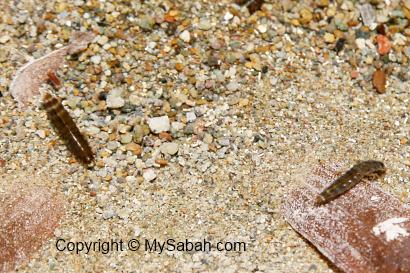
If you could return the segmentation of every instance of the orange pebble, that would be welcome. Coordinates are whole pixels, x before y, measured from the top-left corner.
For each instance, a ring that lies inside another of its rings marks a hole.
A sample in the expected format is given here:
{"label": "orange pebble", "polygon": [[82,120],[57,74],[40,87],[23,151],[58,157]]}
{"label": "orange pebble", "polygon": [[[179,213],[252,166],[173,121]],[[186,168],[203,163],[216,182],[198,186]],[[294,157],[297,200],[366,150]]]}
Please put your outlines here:
{"label": "orange pebble", "polygon": [[373,80],[372,78],[373,85],[378,93],[385,93],[386,89],[386,75],[384,71],[382,70],[376,70],[373,75]]}
{"label": "orange pebble", "polygon": [[160,132],[159,134],[159,138],[162,139],[166,140],[167,141],[172,141],[172,135],[166,132]]}
{"label": "orange pebble", "polygon": [[164,167],[164,166],[168,165],[168,161],[164,159],[159,159],[159,158],[154,161],[162,167]]}
{"label": "orange pebble", "polygon": [[358,78],[359,74],[360,73],[356,70],[352,70],[350,73],[352,79],[354,79]]}
{"label": "orange pebble", "polygon": [[379,34],[380,35],[377,35],[376,39],[378,46],[378,53],[381,55],[385,55],[389,53],[391,49],[391,43],[387,37]]}

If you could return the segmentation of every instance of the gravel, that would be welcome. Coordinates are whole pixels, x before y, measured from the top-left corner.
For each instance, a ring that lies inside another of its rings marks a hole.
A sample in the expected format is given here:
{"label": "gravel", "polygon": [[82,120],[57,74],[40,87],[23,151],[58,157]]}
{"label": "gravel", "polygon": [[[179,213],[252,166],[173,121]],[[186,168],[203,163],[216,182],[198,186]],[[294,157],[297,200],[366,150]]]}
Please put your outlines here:
{"label": "gravel", "polygon": [[[143,239],[165,240],[171,238],[182,240],[243,241],[247,243],[247,251],[167,252],[163,255],[141,251],[102,254],[94,253],[81,255],[62,253],[55,249],[55,238],[46,242],[18,272],[49,272],[51,259],[55,271],[113,271],[130,272],[138,267],[140,271],[261,272],[334,272],[330,264],[283,220],[280,207],[288,192],[309,175],[307,165],[343,160],[349,163],[365,159],[383,160],[389,170],[381,186],[405,203],[410,204],[409,169],[410,148],[408,115],[409,97],[408,65],[410,58],[408,25],[410,14],[405,1],[373,1],[369,4],[355,1],[266,1],[261,10],[252,13],[232,1],[134,1],[131,5],[122,1],[50,1],[43,6],[36,2],[3,1],[0,6],[4,12],[0,18],[0,68],[0,182],[0,193],[12,191],[9,184],[15,174],[30,178],[32,173],[42,173],[48,177],[43,186],[56,188],[67,200],[66,215],[55,233],[64,239],[80,240]],[[75,161],[48,121],[38,95],[24,111],[19,108],[8,90],[17,69],[32,58],[38,58],[67,44],[74,30],[90,31],[98,35],[84,51],[68,57],[56,72],[64,86],[55,91],[45,82],[39,90],[50,90],[60,98],[80,130],[89,141],[97,160],[89,169]],[[377,93],[372,84],[373,74],[379,70],[386,74],[383,94]],[[345,41],[343,48],[335,50],[336,44],[342,37]],[[380,54],[380,46],[385,46],[385,55]]]}

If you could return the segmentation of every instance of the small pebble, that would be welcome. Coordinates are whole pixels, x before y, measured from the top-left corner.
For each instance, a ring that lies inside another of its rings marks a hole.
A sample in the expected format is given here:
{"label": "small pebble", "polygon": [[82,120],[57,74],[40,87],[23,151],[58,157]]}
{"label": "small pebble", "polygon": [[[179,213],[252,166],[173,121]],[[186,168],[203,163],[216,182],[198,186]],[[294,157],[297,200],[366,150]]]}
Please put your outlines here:
{"label": "small pebble", "polygon": [[37,130],[36,133],[40,138],[44,139],[46,136],[46,134],[44,130]]}
{"label": "small pebble", "polygon": [[355,42],[357,46],[360,50],[362,50],[366,48],[366,40],[362,38],[359,38],[355,40]]}
{"label": "small pebble", "polygon": [[91,62],[97,65],[100,64],[101,60],[101,56],[99,55],[96,55],[92,56],[90,60],[91,60]]}
{"label": "small pebble", "polygon": [[[198,25],[198,28],[202,30],[209,30],[211,27],[211,23],[209,19],[201,19]],[[183,40],[185,41],[184,38]]]}
{"label": "small pebble", "polygon": [[172,132],[176,132],[180,131],[184,128],[184,124],[180,122],[172,122],[171,126],[171,130]]}
{"label": "small pebble", "polygon": [[143,176],[144,180],[148,182],[154,180],[157,176],[154,170],[155,169],[150,168],[145,170],[144,169]]}
{"label": "small pebble", "polygon": [[373,29],[377,26],[375,22],[376,18],[376,13],[372,5],[370,4],[366,4],[359,6],[360,15],[361,15],[364,25],[369,27],[372,29]]}
{"label": "small pebble", "polygon": [[326,43],[334,43],[335,41],[335,37],[332,33],[328,33],[326,32],[324,36],[324,39]]}
{"label": "small pebble", "polygon": [[218,139],[218,143],[222,146],[229,146],[230,142],[231,141],[227,138],[220,138],[222,139]]}
{"label": "small pebble", "polygon": [[155,19],[152,17],[148,15],[146,15],[142,17],[138,22],[139,27],[143,28],[142,29],[147,31],[152,30],[155,24]]}
{"label": "small pebble", "polygon": [[134,155],[140,156],[142,153],[142,147],[139,145],[135,143],[130,143],[125,146],[125,147],[127,151],[131,151]]}
{"label": "small pebble", "polygon": [[267,26],[265,25],[258,25],[257,28],[260,33],[265,33],[267,30]]}
{"label": "small pebble", "polygon": [[160,151],[164,154],[174,155],[175,154],[178,152],[179,146],[177,143],[171,142],[165,142],[167,143],[163,143],[160,147]]}
{"label": "small pebble", "polygon": [[224,16],[224,20],[227,21],[231,20],[234,16],[233,14],[228,11],[229,12],[226,12]]}
{"label": "small pebble", "polygon": [[195,112],[191,111],[193,112],[187,112],[186,114],[187,122],[194,122],[196,119],[197,118]]}
{"label": "small pebble", "polygon": [[120,142],[123,144],[127,144],[131,142],[133,137],[134,136],[130,133],[125,134],[121,135]]}
{"label": "small pebble", "polygon": [[102,216],[104,220],[108,220],[108,219],[112,218],[118,214],[112,209],[108,209],[104,211]]}
{"label": "small pebble", "polygon": [[376,39],[378,46],[378,53],[381,55],[385,55],[389,53],[391,49],[391,43],[387,37],[379,34]]}
{"label": "small pebble", "polygon": [[205,133],[204,136],[203,141],[208,144],[211,144],[213,142],[213,138],[211,134],[207,133]]}
{"label": "small pebble", "polygon": [[404,52],[407,57],[410,58],[410,46],[406,46],[404,49]]}
{"label": "small pebble", "polygon": [[376,70],[373,75],[373,80],[372,78],[373,84],[373,85],[378,93],[385,93],[386,89],[386,76],[384,71],[382,70]]}
{"label": "small pebble", "polygon": [[342,51],[346,42],[346,39],[345,38],[341,38],[337,40],[334,50],[337,52],[338,52]]}
{"label": "small pebble", "polygon": [[168,131],[170,130],[170,122],[168,116],[163,116],[159,117],[156,117],[148,119],[148,124],[150,129],[153,133],[158,134],[161,132]]}
{"label": "small pebble", "polygon": [[240,85],[235,81],[232,81],[228,83],[226,87],[229,90],[227,91],[233,92],[239,89]]}
{"label": "small pebble", "polygon": [[180,39],[187,43],[189,43],[191,38],[190,36],[190,32],[188,30],[184,30],[179,36]]}
{"label": "small pebble", "polygon": [[113,90],[108,94],[106,102],[108,108],[115,109],[123,107],[125,105],[125,101],[121,96],[121,91],[118,89],[114,89],[116,90]]}
{"label": "small pebble", "polygon": [[161,139],[168,141],[172,141],[172,139],[173,139],[171,134],[167,132],[163,132],[159,133],[158,137]]}
{"label": "small pebble", "polygon": [[6,35],[2,36],[0,38],[0,44],[4,44],[8,42],[11,38],[10,36]]}

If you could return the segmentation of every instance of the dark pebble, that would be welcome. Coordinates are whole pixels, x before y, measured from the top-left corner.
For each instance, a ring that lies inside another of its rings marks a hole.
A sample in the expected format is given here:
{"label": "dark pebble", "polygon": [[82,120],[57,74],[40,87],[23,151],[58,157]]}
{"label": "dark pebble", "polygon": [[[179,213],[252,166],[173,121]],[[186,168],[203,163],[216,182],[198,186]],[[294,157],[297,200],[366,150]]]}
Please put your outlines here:
{"label": "dark pebble", "polygon": [[337,52],[339,52],[343,50],[346,40],[345,38],[341,38],[337,40],[334,50]]}
{"label": "dark pebble", "polygon": [[269,67],[266,65],[265,64],[262,68],[262,73],[266,74],[268,71]]}
{"label": "dark pebble", "polygon": [[107,98],[107,92],[100,92],[98,95],[98,99],[100,100],[104,100],[104,102]]}

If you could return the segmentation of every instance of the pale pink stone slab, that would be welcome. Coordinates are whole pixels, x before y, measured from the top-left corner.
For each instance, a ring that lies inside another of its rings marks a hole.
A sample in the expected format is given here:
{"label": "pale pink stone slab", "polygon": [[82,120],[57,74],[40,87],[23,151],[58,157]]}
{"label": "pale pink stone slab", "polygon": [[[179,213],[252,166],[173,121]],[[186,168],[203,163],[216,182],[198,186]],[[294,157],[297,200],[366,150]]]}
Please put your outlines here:
{"label": "pale pink stone slab", "polygon": [[0,272],[8,272],[15,269],[16,266],[23,264],[28,261],[35,251],[37,251],[47,239],[53,236],[53,233],[64,213],[64,207],[63,202],[59,196],[51,192],[48,188],[40,186],[26,188],[24,189],[17,189],[12,193],[0,195]]}
{"label": "pale pink stone slab", "polygon": [[336,164],[329,167],[319,167],[313,170],[306,180],[306,184],[294,190],[284,198],[282,211],[285,218],[295,230],[308,240],[335,265],[345,272],[357,273],[361,272],[372,273],[388,273],[410,272],[410,208],[401,203],[398,199],[382,190],[375,182],[363,181],[351,190],[328,204],[319,207],[314,205],[314,201],[318,193],[347,169]]}
{"label": "pale pink stone slab", "polygon": [[85,49],[95,36],[93,33],[75,33],[70,42],[70,44],[57,50],[53,51],[43,57],[31,61],[22,66],[17,72],[10,85],[10,93],[18,103],[20,108],[27,106],[32,97],[39,94],[40,85],[48,79],[47,73],[50,69],[56,71],[64,62],[64,57],[68,54],[73,54],[81,51]]}

